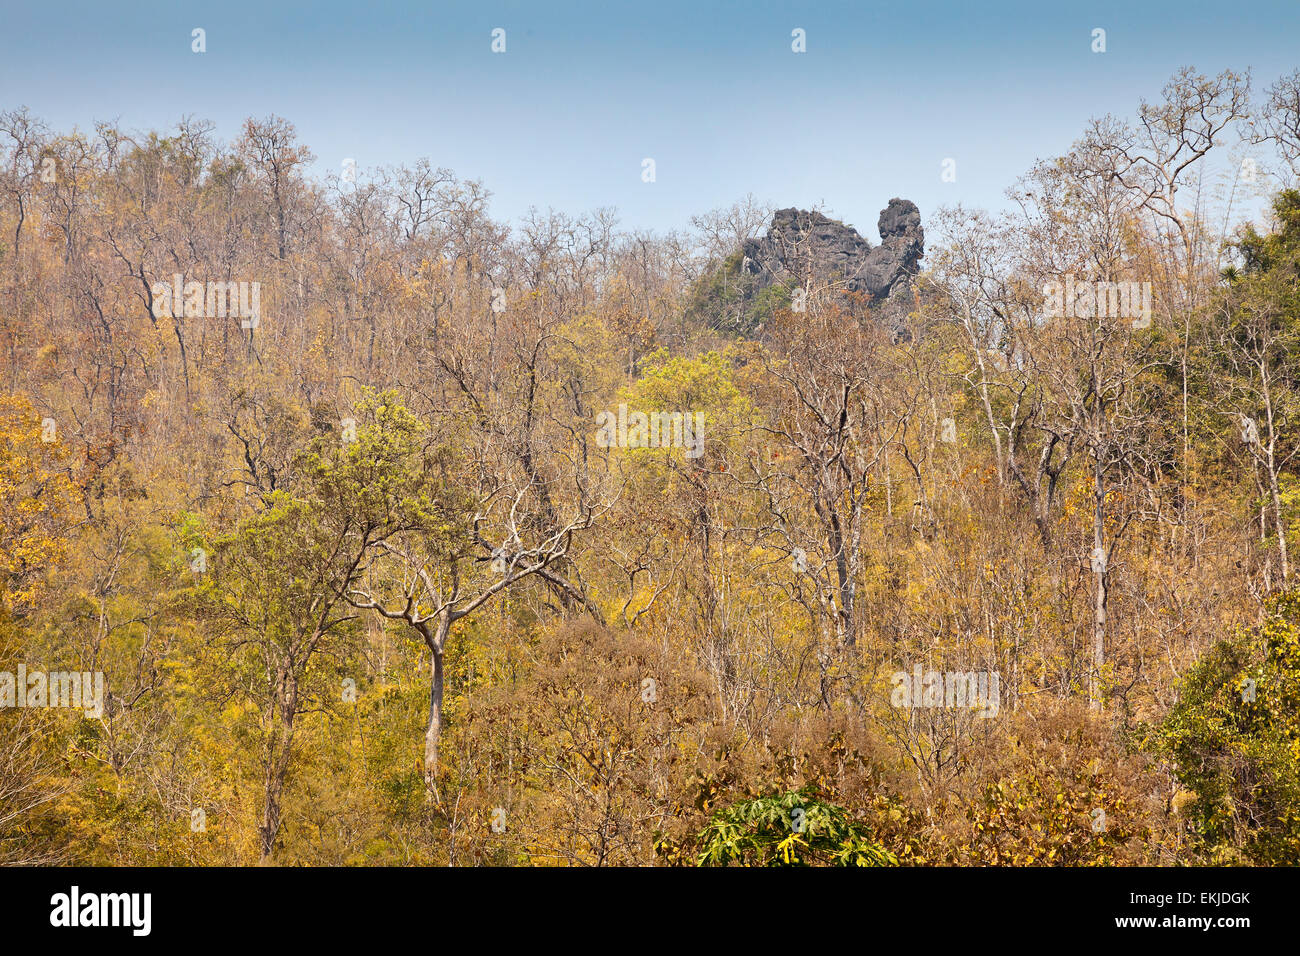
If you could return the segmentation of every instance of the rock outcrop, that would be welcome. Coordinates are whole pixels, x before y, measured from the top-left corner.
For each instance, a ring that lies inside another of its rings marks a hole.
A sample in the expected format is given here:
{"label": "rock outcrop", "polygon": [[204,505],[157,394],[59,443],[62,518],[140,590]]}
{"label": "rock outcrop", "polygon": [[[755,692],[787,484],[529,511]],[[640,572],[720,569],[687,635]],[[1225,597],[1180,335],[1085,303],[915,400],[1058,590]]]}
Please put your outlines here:
{"label": "rock outcrop", "polygon": [[862,315],[864,304],[874,319],[888,326],[895,335],[906,335],[904,319],[914,306],[911,281],[925,250],[919,210],[911,201],[893,198],[879,216],[880,245],[875,247],[851,227],[816,212],[790,208],[777,211],[765,236],[747,241],[722,264],[697,282],[685,314],[724,332],[745,335],[757,334],[778,311],[792,307],[799,288],[825,302],[827,296],[838,299],[848,314]]}
{"label": "rock outcrop", "polygon": [[851,227],[816,212],[790,208],[777,211],[766,237],[747,241],[743,247],[742,271],[753,277],[758,291],[778,282],[785,286],[809,284],[828,286],[842,293],[862,293],[874,309],[889,305],[888,312],[897,313],[900,307],[910,305],[910,278],[915,275],[924,252],[924,237],[918,208],[910,201],[894,198],[880,214],[878,225],[882,243],[875,247]]}

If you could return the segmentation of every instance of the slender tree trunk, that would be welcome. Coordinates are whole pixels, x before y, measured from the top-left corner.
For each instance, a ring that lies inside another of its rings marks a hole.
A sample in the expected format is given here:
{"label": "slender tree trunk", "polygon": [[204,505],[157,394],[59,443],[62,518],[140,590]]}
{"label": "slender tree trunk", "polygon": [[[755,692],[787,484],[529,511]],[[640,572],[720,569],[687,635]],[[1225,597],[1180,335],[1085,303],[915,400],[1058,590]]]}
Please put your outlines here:
{"label": "slender tree trunk", "polygon": [[279,725],[269,744],[265,768],[264,789],[264,805],[259,834],[260,863],[264,865],[270,862],[281,822],[283,792],[291,751],[293,733],[294,713],[296,709],[296,692],[291,692],[280,703]]}
{"label": "slender tree trunk", "polygon": [[1100,453],[1094,456],[1094,511],[1093,530],[1094,534],[1093,571],[1095,592],[1089,694],[1090,708],[1100,710],[1102,706],[1101,683],[1101,674],[1105,659],[1105,640],[1107,625],[1108,568],[1106,562],[1104,520],[1105,516],[1105,492],[1103,471]]}
{"label": "slender tree trunk", "polygon": [[972,347],[980,372],[979,393],[994,446],[998,478],[1000,487],[1005,484],[1006,471],[1001,436],[991,404],[985,360],[973,331],[968,327],[968,333],[971,337]]}
{"label": "slender tree trunk", "polygon": [[432,655],[432,672],[429,715],[425,738],[425,755],[424,759],[426,782],[432,787],[439,768],[439,748],[442,729],[442,712],[444,688],[444,656],[442,650],[433,650]]}
{"label": "slender tree trunk", "polygon": [[1261,362],[1261,374],[1266,408],[1269,439],[1267,450],[1267,467],[1271,502],[1274,512],[1275,528],[1278,539],[1278,544],[1281,576],[1284,583],[1289,579],[1289,559],[1278,479],[1278,470],[1275,457],[1277,440],[1274,410],[1267,372]]}
{"label": "slender tree trunk", "polygon": [[1269,480],[1271,500],[1275,519],[1275,529],[1278,539],[1281,576],[1285,583],[1289,578],[1289,559],[1285,525],[1276,470],[1273,460],[1273,450],[1270,445],[1269,454]]}
{"label": "slender tree trunk", "polygon": [[833,503],[815,500],[814,505],[824,522],[828,545],[835,562],[839,600],[839,608],[836,615],[837,639],[841,645],[853,645],[855,641],[853,614],[854,595],[843,530]]}
{"label": "slender tree trunk", "polygon": [[439,769],[439,754],[440,740],[443,727],[442,713],[444,693],[444,654],[446,641],[456,617],[451,608],[447,607],[442,610],[438,617],[436,631],[431,635],[425,626],[420,628],[431,651],[432,663],[429,716],[426,730],[424,767],[426,784],[431,794],[436,792],[436,779]]}

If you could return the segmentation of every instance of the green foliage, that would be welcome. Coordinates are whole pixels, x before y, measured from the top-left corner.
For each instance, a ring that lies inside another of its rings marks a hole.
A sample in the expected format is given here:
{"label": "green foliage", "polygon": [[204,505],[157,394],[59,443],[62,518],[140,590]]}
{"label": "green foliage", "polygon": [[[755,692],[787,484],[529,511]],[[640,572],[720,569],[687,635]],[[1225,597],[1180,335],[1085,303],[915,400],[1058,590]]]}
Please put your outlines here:
{"label": "green foliage", "polygon": [[893,866],[899,863],[895,855],[872,841],[869,829],[852,819],[845,808],[817,800],[815,788],[809,786],[785,794],[742,801],[716,811],[700,836],[698,865],[795,866]]}
{"label": "green foliage", "polygon": [[[691,290],[685,312],[690,319],[723,331],[745,334],[751,332],[762,320],[756,313],[755,307],[757,282],[755,277],[742,270],[743,255],[739,251],[726,259],[716,268],[699,279]],[[767,307],[771,308],[772,296],[766,298]]]}
{"label": "green foliage", "polygon": [[1297,256],[1300,252],[1300,190],[1290,189],[1281,192],[1274,199],[1273,210],[1278,222],[1278,229],[1263,235],[1252,227],[1246,228],[1237,247],[1245,261],[1243,271],[1229,270],[1228,275],[1233,281],[1242,279],[1242,271],[1247,276],[1289,268],[1294,272]]}
{"label": "green foliage", "polygon": [[1259,627],[1219,643],[1183,680],[1179,700],[1158,731],[1159,746],[1172,760],[1179,779],[1195,798],[1183,808],[1204,852],[1216,863],[1295,864],[1300,858],[1300,592],[1294,589],[1273,597],[1268,603],[1266,620]]}

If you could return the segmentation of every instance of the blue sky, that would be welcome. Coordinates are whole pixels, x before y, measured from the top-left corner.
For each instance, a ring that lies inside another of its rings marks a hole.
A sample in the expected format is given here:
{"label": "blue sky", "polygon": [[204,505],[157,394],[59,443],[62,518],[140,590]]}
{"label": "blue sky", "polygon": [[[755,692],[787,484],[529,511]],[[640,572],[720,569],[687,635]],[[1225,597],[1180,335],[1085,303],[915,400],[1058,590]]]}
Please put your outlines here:
{"label": "blue sky", "polygon": [[[424,157],[489,186],[494,216],[512,221],[532,205],[575,213],[601,206],[617,206],[624,227],[662,230],[686,226],[689,216],[753,193],[780,206],[820,204],[874,239],[877,214],[892,195],[913,199],[926,215],[941,203],[998,208],[1004,189],[1036,159],[1062,153],[1094,114],[1131,114],[1141,97],[1153,98],[1178,67],[1253,69],[1257,89],[1300,65],[1300,4],[1294,0],[1058,3],[918,2],[580,2],[278,2],[157,0],[133,3],[0,1],[0,109],[25,105],[59,131],[113,119],[130,129],[168,128],[184,113],[210,119],[224,138],[234,138],[244,117],[276,113],[292,121],[326,173],[351,156],[363,167]],[[507,53],[491,53],[491,30],[506,29]],[[191,53],[191,29],[206,30],[207,53]],[[791,29],[806,30],[807,53],[791,52]],[[1107,30],[1107,53],[1091,52],[1091,31]],[[957,182],[941,182],[941,162],[956,159]],[[641,162],[656,159],[656,182],[642,183]]]}

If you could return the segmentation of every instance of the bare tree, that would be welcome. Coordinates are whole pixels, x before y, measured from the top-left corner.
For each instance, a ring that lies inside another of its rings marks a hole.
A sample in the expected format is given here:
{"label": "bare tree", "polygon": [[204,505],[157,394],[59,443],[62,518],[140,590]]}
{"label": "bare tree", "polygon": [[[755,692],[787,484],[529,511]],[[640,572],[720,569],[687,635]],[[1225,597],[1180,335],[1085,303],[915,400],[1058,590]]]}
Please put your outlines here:
{"label": "bare tree", "polygon": [[[418,634],[431,653],[430,705],[424,745],[425,778],[430,791],[436,793],[444,691],[444,657],[448,638],[454,625],[518,582],[535,575],[558,581],[548,570],[568,554],[575,534],[592,526],[604,509],[591,504],[526,545],[522,539],[529,523],[521,512],[530,493],[526,484],[511,497],[501,491],[488,497],[472,519],[473,536],[450,546],[434,544],[418,535],[406,535],[378,544],[363,573],[348,591],[347,598],[357,608],[373,610],[386,619],[404,622]],[[488,524],[505,535],[503,541],[493,547],[482,534]]]}

